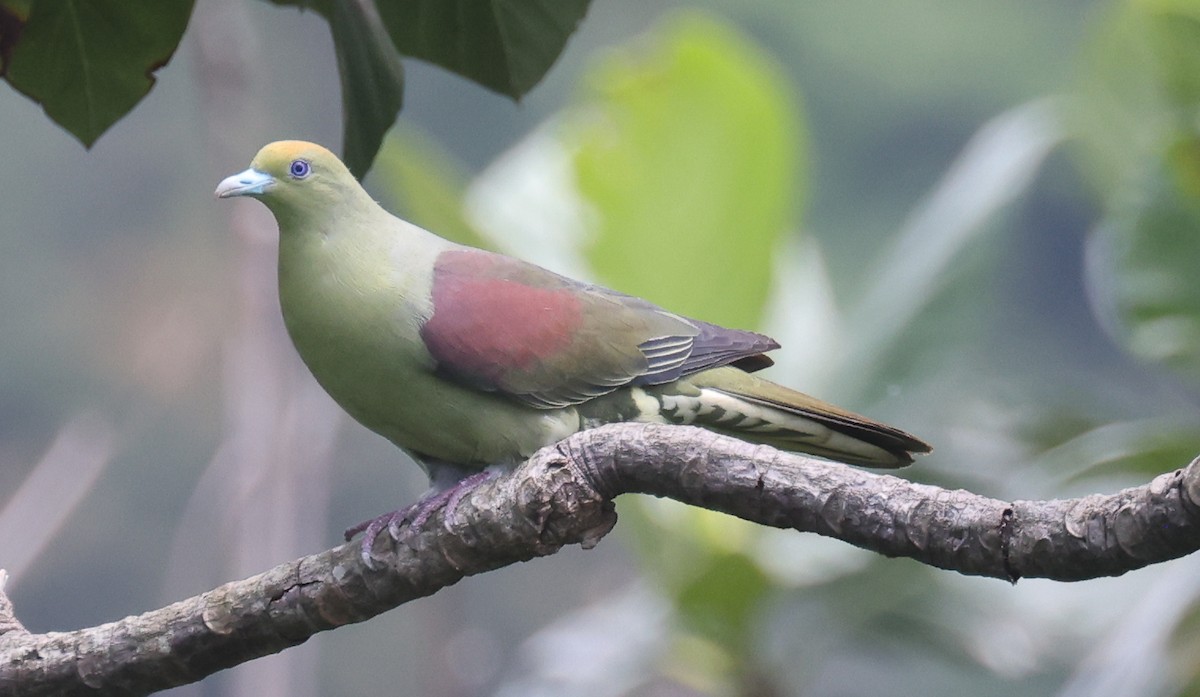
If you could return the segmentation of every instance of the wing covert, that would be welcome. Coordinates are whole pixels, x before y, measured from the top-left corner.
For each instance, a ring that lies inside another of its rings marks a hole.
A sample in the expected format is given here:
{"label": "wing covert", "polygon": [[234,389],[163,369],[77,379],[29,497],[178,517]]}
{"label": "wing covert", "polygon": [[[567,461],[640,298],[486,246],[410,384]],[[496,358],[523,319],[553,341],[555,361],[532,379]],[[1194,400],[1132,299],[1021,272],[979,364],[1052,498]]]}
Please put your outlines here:
{"label": "wing covert", "polygon": [[752,357],[778,346],[768,337],[691,320],[667,312],[649,302],[600,287],[585,285],[523,261],[483,251],[463,248],[441,253],[435,265],[431,290],[433,312],[419,332],[440,373],[481,390],[501,392],[534,408],[552,409],[578,404],[631,384],[661,384],[698,371]]}

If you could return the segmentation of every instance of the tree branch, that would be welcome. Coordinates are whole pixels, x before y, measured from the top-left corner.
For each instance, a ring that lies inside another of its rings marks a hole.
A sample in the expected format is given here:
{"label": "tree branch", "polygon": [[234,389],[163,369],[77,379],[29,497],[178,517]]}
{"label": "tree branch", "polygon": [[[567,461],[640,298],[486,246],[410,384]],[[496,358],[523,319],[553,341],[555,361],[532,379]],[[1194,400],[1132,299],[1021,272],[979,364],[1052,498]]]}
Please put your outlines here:
{"label": "tree branch", "polygon": [[941,568],[1014,581],[1025,576],[1071,581],[1113,575],[1190,553],[1200,547],[1200,460],[1141,486],[1110,495],[1067,500],[1002,502],[962,491],[951,491],[780,451],[688,427],[622,424],[586,431],[542,451],[509,475],[483,483],[462,501],[449,522],[440,513],[421,530],[396,541],[382,534],[374,547],[377,571],[360,561],[358,541],[281,565],[267,572],[142,615],[72,632],[30,634],[17,622],[0,586],[0,694],[138,694],[193,682],[222,669],[301,643],[317,632],[360,621],[453,584],[464,577],[551,553],[568,544],[594,545],[616,522],[612,499],[621,493],[647,493],[729,513],[760,524],[827,535],[888,556],[905,556]]}
{"label": "tree branch", "polygon": [[29,633],[17,619],[11,602],[5,593],[4,588],[8,579],[8,574],[4,569],[0,569],[0,637],[4,637],[7,635],[17,636]]}

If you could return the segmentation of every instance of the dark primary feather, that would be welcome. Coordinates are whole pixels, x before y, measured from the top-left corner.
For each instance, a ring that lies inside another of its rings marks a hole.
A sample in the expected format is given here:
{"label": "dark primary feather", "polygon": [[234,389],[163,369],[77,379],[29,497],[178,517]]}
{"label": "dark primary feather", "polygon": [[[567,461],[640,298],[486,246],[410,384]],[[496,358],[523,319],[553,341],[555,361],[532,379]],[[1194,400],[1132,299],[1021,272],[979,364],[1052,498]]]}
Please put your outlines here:
{"label": "dark primary feather", "polygon": [[779,348],[779,344],[773,339],[764,335],[743,330],[735,330],[696,320],[688,320],[698,327],[699,333],[693,339],[691,352],[680,366],[678,375],[670,379],[675,379],[704,370],[729,364],[733,364],[745,370],[748,368],[736,364],[743,362],[752,367],[747,372],[769,367],[774,362],[762,353]]}
{"label": "dark primary feather", "polygon": [[[828,449],[807,439],[802,426],[790,433],[788,428],[774,428],[756,440],[787,449],[799,450],[847,463],[878,467],[902,467],[912,462],[912,453],[930,453],[930,446],[919,439],[899,429],[739,370],[718,369],[695,376],[689,381],[694,387],[717,391],[749,403],[778,410],[814,421],[849,437],[874,446],[889,454],[890,458],[881,459],[875,456],[861,456],[843,448]],[[721,430],[721,424],[703,423],[707,427]],[[740,437],[754,439],[743,431],[737,431]]]}
{"label": "dark primary feather", "polygon": [[[912,463],[912,453],[927,453],[932,450],[929,445],[902,430],[856,415],[840,414],[827,408],[816,409],[800,407],[794,404],[735,393],[730,393],[747,401],[791,412],[822,423],[837,431],[890,452],[897,459],[897,466],[902,466]],[[851,462],[841,455],[840,461]],[[862,462],[870,466],[878,463]]]}

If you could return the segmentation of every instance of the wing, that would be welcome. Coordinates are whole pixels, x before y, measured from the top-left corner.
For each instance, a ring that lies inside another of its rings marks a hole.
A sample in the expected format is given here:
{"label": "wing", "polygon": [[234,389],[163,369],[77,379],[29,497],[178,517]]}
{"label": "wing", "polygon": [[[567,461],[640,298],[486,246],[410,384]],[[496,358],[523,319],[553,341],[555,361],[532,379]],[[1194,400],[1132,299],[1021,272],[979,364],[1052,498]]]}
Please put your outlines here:
{"label": "wing", "polygon": [[752,332],[732,330],[674,315],[646,301],[596,286],[585,285],[525,262],[479,250],[457,249],[441,253],[435,264],[431,289],[432,313],[419,332],[440,373],[483,390],[501,392],[533,407],[550,409],[581,403],[628,385],[661,384],[714,366],[743,362],[748,370],[771,364],[762,352],[779,347],[772,339]]}

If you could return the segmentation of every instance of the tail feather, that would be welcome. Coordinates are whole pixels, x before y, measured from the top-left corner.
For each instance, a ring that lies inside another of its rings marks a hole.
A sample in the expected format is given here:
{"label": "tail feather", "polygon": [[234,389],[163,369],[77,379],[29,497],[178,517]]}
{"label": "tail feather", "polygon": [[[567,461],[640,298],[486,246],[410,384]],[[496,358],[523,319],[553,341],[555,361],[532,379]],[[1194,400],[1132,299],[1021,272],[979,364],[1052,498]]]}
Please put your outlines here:
{"label": "tail feather", "polygon": [[685,380],[698,390],[660,395],[663,417],[672,422],[694,424],[749,440],[769,444],[783,449],[805,452],[845,463],[875,467],[893,468],[911,465],[913,453],[930,453],[929,445],[902,430],[883,424],[749,374],[736,368],[726,367],[697,373]]}

